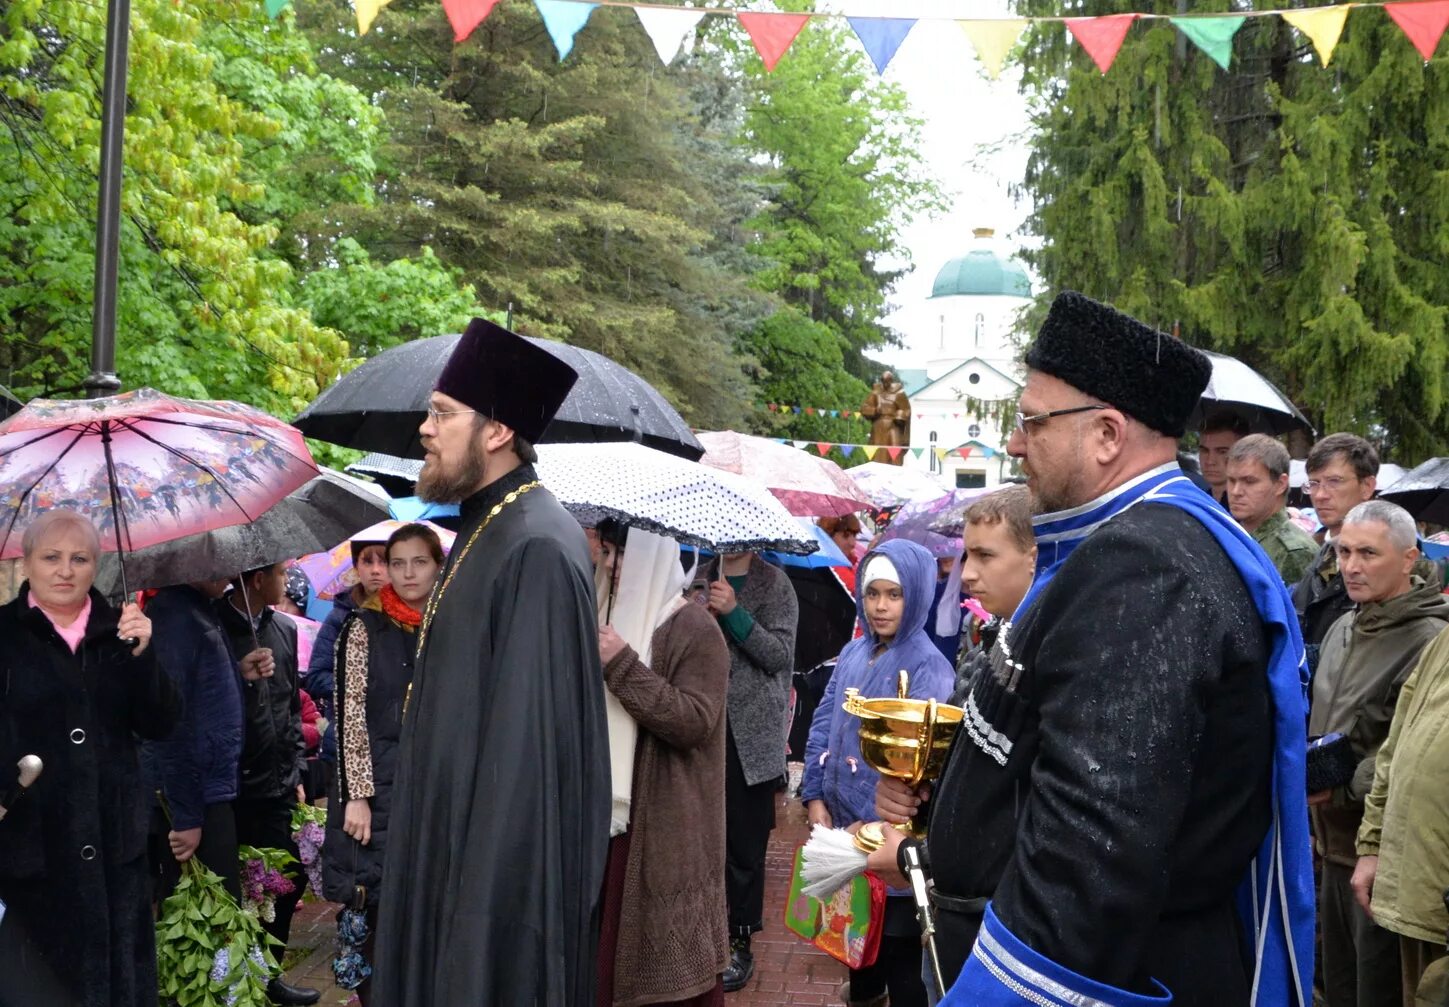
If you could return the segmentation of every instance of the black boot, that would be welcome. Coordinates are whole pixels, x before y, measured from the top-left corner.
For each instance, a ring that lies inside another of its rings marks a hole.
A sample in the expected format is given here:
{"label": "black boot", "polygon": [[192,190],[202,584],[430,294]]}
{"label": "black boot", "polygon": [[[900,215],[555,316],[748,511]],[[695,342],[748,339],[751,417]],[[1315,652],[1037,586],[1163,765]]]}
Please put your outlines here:
{"label": "black boot", "polygon": [[725,992],[734,992],[743,988],[753,976],[754,966],[750,937],[746,935],[733,937],[730,942],[731,953],[729,963],[723,974],[723,987]]}
{"label": "black boot", "polygon": [[321,994],[317,989],[295,987],[288,984],[280,978],[275,978],[268,983],[266,993],[269,1000],[280,1007],[305,1007],[316,1003],[320,1000]]}

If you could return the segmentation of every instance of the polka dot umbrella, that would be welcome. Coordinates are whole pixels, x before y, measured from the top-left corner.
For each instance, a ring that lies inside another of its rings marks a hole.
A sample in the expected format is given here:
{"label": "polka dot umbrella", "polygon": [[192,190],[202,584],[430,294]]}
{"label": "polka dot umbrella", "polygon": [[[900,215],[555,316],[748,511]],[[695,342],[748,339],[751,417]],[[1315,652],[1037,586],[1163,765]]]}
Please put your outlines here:
{"label": "polka dot umbrella", "polygon": [[539,445],[537,471],[543,484],[587,526],[609,518],[690,544],[725,553],[771,550],[803,556],[819,549],[814,536],[799,525],[786,509],[764,486],[744,478],[633,443]]}

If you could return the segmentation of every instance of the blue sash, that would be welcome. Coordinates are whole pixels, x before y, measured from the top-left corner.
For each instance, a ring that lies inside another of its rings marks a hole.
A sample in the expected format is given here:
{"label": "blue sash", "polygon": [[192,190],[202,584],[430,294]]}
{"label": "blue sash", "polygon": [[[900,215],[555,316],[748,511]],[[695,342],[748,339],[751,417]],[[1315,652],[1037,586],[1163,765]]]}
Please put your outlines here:
{"label": "blue sash", "polygon": [[[1254,1007],[1309,1007],[1313,968],[1314,898],[1306,794],[1306,671],[1299,625],[1285,585],[1260,547],[1213,501],[1171,465],[1147,473],[1105,498],[1063,514],[1047,515],[1037,521],[1037,531],[1048,535],[1047,563],[1017,614],[1025,611],[1070,552],[1095,528],[1133,504],[1143,500],[1180,507],[1205,525],[1237,568],[1263,620],[1270,649],[1268,679],[1273,708],[1275,738],[1272,789],[1273,821],[1237,893],[1237,904],[1254,962],[1250,1004]],[[941,1007],[1001,1007],[1028,1004],[1045,1007],[1143,1007],[1170,1003],[1170,990],[1155,998],[1105,986],[1065,968],[1015,938],[989,907],[978,940]]]}

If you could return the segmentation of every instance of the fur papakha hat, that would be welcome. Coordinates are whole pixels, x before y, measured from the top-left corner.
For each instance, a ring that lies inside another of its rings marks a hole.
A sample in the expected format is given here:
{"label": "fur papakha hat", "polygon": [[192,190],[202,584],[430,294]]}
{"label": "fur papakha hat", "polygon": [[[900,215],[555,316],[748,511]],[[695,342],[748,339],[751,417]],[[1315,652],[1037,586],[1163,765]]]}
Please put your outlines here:
{"label": "fur papakha hat", "polygon": [[1182,437],[1188,419],[1210,379],[1212,368],[1209,359],[1196,349],[1113,308],[1073,291],[1058,294],[1024,360],[1028,367],[1060,379],[1087,394],[1109,404],[1166,436]]}

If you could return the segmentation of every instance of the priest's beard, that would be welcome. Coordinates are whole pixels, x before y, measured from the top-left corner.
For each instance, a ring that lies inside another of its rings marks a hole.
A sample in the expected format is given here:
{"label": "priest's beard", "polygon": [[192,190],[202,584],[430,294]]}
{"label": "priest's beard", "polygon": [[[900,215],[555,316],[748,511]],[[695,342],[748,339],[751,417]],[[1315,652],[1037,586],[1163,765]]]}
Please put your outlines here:
{"label": "priest's beard", "polygon": [[466,454],[451,470],[446,468],[441,458],[436,457],[425,462],[416,485],[417,495],[425,501],[437,503],[460,503],[486,483],[486,455],[481,437],[469,438]]}

